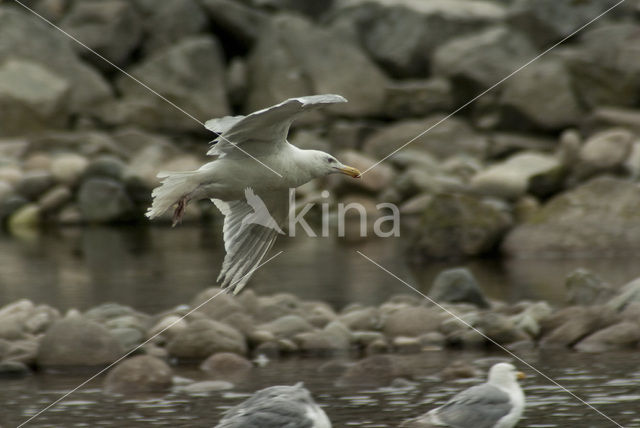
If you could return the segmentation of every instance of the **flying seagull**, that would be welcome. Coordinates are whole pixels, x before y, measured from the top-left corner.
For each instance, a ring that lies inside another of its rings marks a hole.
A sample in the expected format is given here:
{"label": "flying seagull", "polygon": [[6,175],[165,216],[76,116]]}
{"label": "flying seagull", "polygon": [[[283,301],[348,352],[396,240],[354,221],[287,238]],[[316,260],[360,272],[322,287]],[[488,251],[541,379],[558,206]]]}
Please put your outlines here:
{"label": "flying seagull", "polygon": [[467,389],[459,393],[442,406],[434,409],[417,418],[404,422],[400,427],[409,428],[435,428],[439,427],[462,428],[513,428],[521,417],[525,404],[524,394],[516,379],[524,379],[524,374],[516,371],[513,365],[506,363],[498,363],[491,367],[487,382]]}
{"label": "flying seagull", "polygon": [[215,428],[247,428],[251,427],[262,428],[331,428],[331,424],[325,412],[314,402],[309,391],[301,383],[291,386],[274,386],[260,390],[240,404],[228,410]]}
{"label": "flying seagull", "polygon": [[207,154],[217,158],[194,171],[176,172],[159,172],[158,177],[163,179],[160,186],[152,191],[153,202],[145,215],[151,219],[159,216],[175,205],[172,225],[179,223],[189,202],[209,198],[224,215],[223,236],[226,253],[218,281],[222,281],[221,286],[236,293],[240,292],[273,244],[289,214],[289,189],[297,187],[315,178],[339,172],[358,179],[360,173],[357,169],[342,164],[333,155],[317,150],[301,150],[286,140],[291,123],[301,113],[330,104],[346,102],[345,98],[338,95],[327,94],[287,99],[282,103],[257,111],[246,116],[230,116],[206,121],[205,127],[218,135]]}

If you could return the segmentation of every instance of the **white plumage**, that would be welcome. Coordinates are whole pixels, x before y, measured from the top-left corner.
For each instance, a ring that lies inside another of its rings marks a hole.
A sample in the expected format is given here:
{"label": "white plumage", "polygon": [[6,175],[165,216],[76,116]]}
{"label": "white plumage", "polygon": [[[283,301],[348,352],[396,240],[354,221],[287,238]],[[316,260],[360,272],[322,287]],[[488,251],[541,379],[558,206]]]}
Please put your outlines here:
{"label": "white plumage", "polygon": [[300,383],[291,386],[274,386],[258,391],[242,403],[228,410],[215,428],[331,428],[331,423],[325,412],[315,403],[309,391]]}
{"label": "white plumage", "polygon": [[513,428],[520,419],[525,405],[525,396],[516,379],[524,377],[513,365],[506,363],[498,363],[491,367],[487,382],[467,389],[457,394],[442,406],[438,407],[419,417],[403,423],[400,427],[411,428],[434,428],[439,427],[462,428]]}
{"label": "white plumage", "polygon": [[211,199],[225,217],[223,232],[226,254],[218,280],[236,294],[242,289],[274,243],[289,214],[289,189],[297,187],[315,178],[334,173],[343,173],[357,178],[361,174],[356,169],[342,164],[329,154],[315,150],[302,150],[290,144],[286,139],[291,124],[296,117],[303,112],[329,104],[347,102],[342,96],[328,94],[289,99],[277,105],[243,116],[232,116],[206,121],[206,128],[218,134],[207,154],[215,156],[215,160],[204,165],[197,170],[184,172],[160,172],[157,177],[163,178],[161,185],[152,191],[153,202],[146,215],[150,218],[158,217],[175,205],[174,216],[174,225],[180,221],[189,202],[201,199]]}

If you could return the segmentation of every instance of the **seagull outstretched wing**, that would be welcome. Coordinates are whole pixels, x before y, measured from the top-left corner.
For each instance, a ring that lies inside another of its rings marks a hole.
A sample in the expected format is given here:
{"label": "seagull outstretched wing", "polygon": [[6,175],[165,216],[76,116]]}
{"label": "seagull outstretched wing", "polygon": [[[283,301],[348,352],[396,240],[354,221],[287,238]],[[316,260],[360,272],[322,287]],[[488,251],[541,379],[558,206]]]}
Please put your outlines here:
{"label": "seagull outstretched wing", "polygon": [[229,116],[218,119],[212,119],[205,122],[205,127],[220,135],[214,141],[213,145],[207,154],[220,156],[231,154],[237,154],[238,150],[234,149],[233,145],[241,145],[243,150],[253,155],[258,155],[279,149],[279,145],[285,142],[291,124],[296,117],[303,112],[330,104],[347,102],[341,95],[325,94],[293,98],[289,99],[279,104],[257,111],[246,116]]}
{"label": "seagull outstretched wing", "polygon": [[[212,201],[225,217],[223,229],[223,236],[226,253],[221,271],[217,281],[222,281],[221,288],[228,288],[235,294],[241,291],[274,243],[279,233],[283,233],[280,226],[286,219],[288,211],[288,189],[258,197],[252,190],[246,189],[247,201],[238,200],[228,202],[213,198]],[[265,220],[265,212],[269,219]]]}

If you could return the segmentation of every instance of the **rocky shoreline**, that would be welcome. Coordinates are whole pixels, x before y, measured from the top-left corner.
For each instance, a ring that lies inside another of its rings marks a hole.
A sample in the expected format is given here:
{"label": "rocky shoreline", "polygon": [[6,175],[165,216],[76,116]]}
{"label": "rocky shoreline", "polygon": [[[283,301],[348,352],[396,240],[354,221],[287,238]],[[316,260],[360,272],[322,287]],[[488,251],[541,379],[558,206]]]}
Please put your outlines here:
{"label": "rocky shoreline", "polygon": [[[149,315],[115,303],[107,303],[82,312],[73,309],[64,314],[47,305],[20,300],[0,308],[0,377],[20,377],[41,371],[95,370],[117,362],[109,371],[104,382],[106,391],[122,393],[163,390],[170,387],[201,391],[229,388],[234,379],[271,360],[289,357],[317,357],[328,361],[323,369],[340,373],[337,382],[346,384],[366,382],[368,372],[375,369],[389,380],[410,375],[411,367],[399,366],[391,356],[461,350],[497,349],[497,344],[517,353],[551,349],[561,352],[602,352],[626,349],[636,351],[640,346],[640,279],[633,280],[616,291],[586,270],[575,271],[566,278],[567,306],[554,308],[545,302],[523,301],[511,304],[487,299],[471,273],[465,267],[443,271],[436,279],[429,295],[441,308],[417,295],[399,295],[378,306],[365,306],[355,303],[338,310],[321,301],[303,301],[290,294],[260,296],[249,289],[237,297],[220,293],[218,288],[207,289],[195,296],[192,302],[162,313]],[[199,364],[207,383],[192,383],[172,377],[172,366]],[[357,358],[354,364],[339,363],[344,357]],[[128,358],[120,360],[129,351]]]}
{"label": "rocky shoreline", "polygon": [[[479,256],[501,249],[507,255],[615,256],[640,250],[639,188],[640,158],[638,94],[640,69],[633,61],[639,14],[631,3],[621,5],[451,118],[447,115],[612,5],[610,0],[565,3],[552,0],[487,1],[329,0],[302,3],[288,0],[182,0],[156,4],[145,0],[121,1],[32,0],[26,4],[202,121],[212,117],[249,112],[294,96],[332,91],[344,95],[350,103],[298,122],[289,139],[299,147],[325,149],[362,171],[415,137],[415,141],[353,183],[333,179],[300,188],[300,198],[318,198],[322,190],[331,190],[330,203],[357,201],[370,208],[368,221],[375,222],[377,201],[398,204],[415,259]],[[13,234],[47,224],[141,222],[159,171],[195,169],[205,161],[206,142],[212,138],[201,125],[75,44],[18,5],[6,2],[0,6],[0,53],[0,108],[5,119],[0,127],[0,223]],[[186,218],[194,221],[219,214],[207,204],[191,206]]]}

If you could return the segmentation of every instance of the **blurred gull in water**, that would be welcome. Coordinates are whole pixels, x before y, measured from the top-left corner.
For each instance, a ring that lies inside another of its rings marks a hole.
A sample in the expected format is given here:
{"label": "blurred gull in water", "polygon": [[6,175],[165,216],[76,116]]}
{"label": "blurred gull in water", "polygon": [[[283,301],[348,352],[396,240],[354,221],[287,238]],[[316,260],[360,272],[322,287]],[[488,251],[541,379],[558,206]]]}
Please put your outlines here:
{"label": "blurred gull in water", "polygon": [[275,386],[263,389],[254,394],[244,402],[228,410],[215,428],[331,428],[331,424],[326,414],[313,400],[308,390],[301,383],[291,386]]}
{"label": "blurred gull in water", "polygon": [[243,116],[230,116],[206,121],[206,128],[218,134],[207,154],[217,158],[194,171],[176,172],[159,172],[158,177],[163,178],[161,185],[152,191],[153,202],[146,215],[150,218],[156,218],[176,204],[173,219],[175,224],[179,223],[189,202],[201,199],[211,199],[225,217],[223,231],[226,254],[218,280],[223,280],[221,285],[237,294],[245,285],[274,242],[289,214],[289,189],[297,187],[315,178],[335,173],[342,173],[356,178],[360,176],[360,171],[342,164],[331,155],[317,150],[302,150],[290,144],[286,139],[291,123],[301,113],[324,105],[346,102],[344,98],[338,95],[327,94],[289,99],[277,105]]}
{"label": "blurred gull in water", "polygon": [[431,428],[440,427],[463,428],[513,428],[521,417],[525,404],[524,394],[516,379],[524,379],[524,374],[516,371],[513,365],[506,363],[498,363],[491,367],[487,382],[467,389],[459,393],[443,405],[419,417],[403,423],[400,427],[411,428]]}

